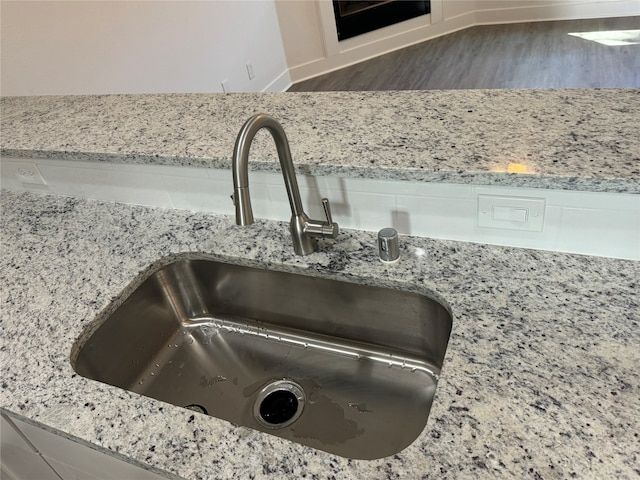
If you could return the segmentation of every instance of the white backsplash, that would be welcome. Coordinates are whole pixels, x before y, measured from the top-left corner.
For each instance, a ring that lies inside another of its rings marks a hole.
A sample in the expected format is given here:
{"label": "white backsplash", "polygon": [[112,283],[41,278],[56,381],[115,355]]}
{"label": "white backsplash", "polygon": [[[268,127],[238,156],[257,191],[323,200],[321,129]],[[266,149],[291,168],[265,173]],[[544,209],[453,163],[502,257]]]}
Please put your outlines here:
{"label": "white backsplash", "polygon": [[[391,225],[402,234],[520,247],[640,260],[640,195],[573,191],[390,181],[297,175],[305,211],[313,218],[322,218],[321,197],[329,197],[334,218],[341,227],[374,231]],[[0,164],[1,187],[10,190],[24,190],[126,203],[233,215],[234,209],[230,196],[232,189],[231,171],[186,167],[111,164],[107,163],[3,158]],[[478,198],[479,194],[545,198],[544,223],[541,232],[478,227]],[[276,173],[250,172],[250,188],[255,217],[286,221],[291,215],[282,176]],[[35,165],[48,185],[22,184],[17,178],[17,169]]]}

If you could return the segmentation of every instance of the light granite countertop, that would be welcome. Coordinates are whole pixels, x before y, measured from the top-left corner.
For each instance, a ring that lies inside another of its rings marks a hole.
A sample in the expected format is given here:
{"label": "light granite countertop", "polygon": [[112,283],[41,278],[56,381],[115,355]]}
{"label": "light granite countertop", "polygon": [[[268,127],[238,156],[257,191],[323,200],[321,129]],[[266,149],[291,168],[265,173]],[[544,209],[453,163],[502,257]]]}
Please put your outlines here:
{"label": "light granite countertop", "polygon": [[[244,121],[255,113],[266,112],[276,117],[287,131],[297,171],[307,174],[379,179],[629,193],[640,193],[640,89],[563,89],[557,90],[479,90],[372,92],[197,94],[21,97],[1,98],[2,132],[0,155],[10,157],[229,168],[235,139]],[[273,171],[279,168],[272,142],[267,142],[267,133],[261,131],[252,149],[251,169]],[[515,164],[527,174],[509,172],[509,164]]]}
{"label": "light granite countertop", "polygon": [[[238,227],[230,217],[26,193],[3,192],[1,198],[0,260],[2,345],[0,349],[1,408],[16,416],[156,472],[188,479],[408,479],[549,478],[630,479],[640,475],[640,348],[640,301],[639,296],[640,262],[401,236],[402,261],[389,267],[377,260],[374,233],[347,231],[308,257],[294,256],[285,223],[258,220],[252,227]],[[435,402],[425,430],[411,446],[391,457],[370,461],[348,460],[83,378],[74,373],[69,358],[75,339],[142,270],[162,258],[188,252],[232,262],[397,287],[409,287],[446,300],[455,319]]]}

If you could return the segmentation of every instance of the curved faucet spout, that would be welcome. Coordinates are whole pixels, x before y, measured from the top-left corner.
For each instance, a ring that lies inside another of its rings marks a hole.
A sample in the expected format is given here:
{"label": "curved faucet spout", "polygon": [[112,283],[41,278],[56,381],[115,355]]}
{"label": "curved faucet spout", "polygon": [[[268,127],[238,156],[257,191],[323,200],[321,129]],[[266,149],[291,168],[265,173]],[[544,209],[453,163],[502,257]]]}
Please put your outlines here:
{"label": "curved faucet spout", "polygon": [[254,220],[249,192],[248,169],[249,152],[252,142],[257,132],[265,127],[274,139],[288,196],[292,214],[290,228],[295,252],[300,255],[306,255],[318,249],[314,237],[336,237],[339,230],[337,224],[332,221],[327,202],[323,201],[327,215],[327,221],[310,220],[304,212],[287,137],[280,123],[272,117],[266,114],[257,114],[249,119],[242,127],[237,138],[234,149],[232,163],[234,190],[233,196],[236,213],[236,224],[241,225],[250,225]]}
{"label": "curved faucet spout", "polygon": [[287,191],[290,205],[293,215],[299,215],[303,213],[303,208],[287,137],[281,124],[272,117],[266,114],[257,114],[245,122],[238,135],[235,145],[232,163],[234,190],[234,196],[236,204],[236,213],[238,225],[247,225],[253,223],[253,216],[250,198],[248,189],[249,185],[248,178],[248,163],[251,144],[257,132],[263,128],[267,129],[274,139]]}

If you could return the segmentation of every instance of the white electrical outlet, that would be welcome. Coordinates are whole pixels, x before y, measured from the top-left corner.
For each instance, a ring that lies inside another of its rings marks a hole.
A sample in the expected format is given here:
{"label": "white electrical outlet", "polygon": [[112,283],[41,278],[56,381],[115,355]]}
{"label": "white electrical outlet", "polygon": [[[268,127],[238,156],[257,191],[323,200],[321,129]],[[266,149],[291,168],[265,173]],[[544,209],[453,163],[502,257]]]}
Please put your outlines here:
{"label": "white electrical outlet", "polygon": [[42,176],[38,169],[36,163],[31,165],[24,165],[17,168],[15,172],[16,179],[22,184],[41,185],[47,185],[46,181]]}
{"label": "white electrical outlet", "polygon": [[482,227],[529,231],[539,232],[543,230],[544,223],[545,203],[545,198],[529,197],[488,195],[478,194],[478,226]]}
{"label": "white electrical outlet", "polygon": [[247,62],[246,65],[246,66],[248,77],[251,81],[252,80],[256,77],[255,76],[254,68],[251,62]]}

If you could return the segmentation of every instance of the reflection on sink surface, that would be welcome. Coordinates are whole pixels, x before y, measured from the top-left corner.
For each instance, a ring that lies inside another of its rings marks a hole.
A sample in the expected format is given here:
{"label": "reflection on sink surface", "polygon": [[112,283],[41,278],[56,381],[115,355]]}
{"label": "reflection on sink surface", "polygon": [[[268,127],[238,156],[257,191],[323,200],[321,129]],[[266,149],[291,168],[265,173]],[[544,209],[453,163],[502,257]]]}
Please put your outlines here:
{"label": "reflection on sink surface", "polygon": [[451,315],[441,304],[421,294],[301,275],[246,267],[206,260],[179,260],[153,273],[94,331],[72,356],[73,368],[82,376],[349,458],[373,459],[395,454],[415,440],[426,424],[451,329]]}

